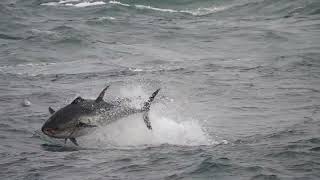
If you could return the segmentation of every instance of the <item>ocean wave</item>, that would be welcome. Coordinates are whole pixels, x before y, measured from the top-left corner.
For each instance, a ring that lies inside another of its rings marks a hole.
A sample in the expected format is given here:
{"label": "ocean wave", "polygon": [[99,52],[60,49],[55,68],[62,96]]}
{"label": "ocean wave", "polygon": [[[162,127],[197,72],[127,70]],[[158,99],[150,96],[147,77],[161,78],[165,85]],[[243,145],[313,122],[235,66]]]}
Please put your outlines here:
{"label": "ocean wave", "polygon": [[246,16],[254,14],[254,15],[258,16],[262,16],[266,17],[267,16],[272,17],[289,18],[295,16],[313,15],[318,14],[319,10],[319,1],[315,0],[306,1],[302,0],[291,0],[277,1],[273,0],[267,1],[260,1],[256,0],[258,1],[244,1],[237,3],[233,4],[232,8],[229,9],[230,15]]}
{"label": "ocean wave", "polygon": [[194,169],[188,174],[195,175],[211,172],[223,171],[227,169],[232,167],[233,166],[229,163],[229,159],[227,158],[214,159],[211,157],[209,157],[202,160],[200,164],[195,166]]}
{"label": "ocean wave", "polygon": [[51,2],[43,3],[40,5],[55,6],[61,5],[68,6],[79,7],[83,7],[94,6],[107,4],[103,1],[92,1],[94,2],[89,1],[85,1],[79,2],[81,0],[61,0],[58,2]]}
{"label": "ocean wave", "polygon": [[[35,77],[33,76],[45,75],[66,74],[65,72],[70,72],[69,75],[74,74],[81,75],[91,73],[96,74],[94,73],[104,72],[108,69],[107,66],[103,66],[97,67],[97,66],[93,64],[89,65],[86,65],[86,60],[76,60],[78,61],[61,62],[63,63],[57,62],[45,62],[31,63],[27,63],[12,65],[6,65],[0,66],[0,72],[7,74],[12,74]],[[101,63],[101,61],[91,61],[94,63]],[[109,68],[113,65],[108,65]],[[114,68],[118,70],[116,67]],[[127,71],[130,72],[132,71]],[[78,73],[73,73],[76,72]]]}
{"label": "ocean wave", "polygon": [[21,40],[24,38],[21,37],[8,35],[6,34],[0,34],[0,39],[11,40]]}
{"label": "ocean wave", "polygon": [[[127,7],[131,7],[140,10],[146,10],[162,12],[173,13],[182,13],[191,15],[196,16],[201,16],[211,14],[215,12],[221,11],[227,8],[223,7],[218,7],[212,6],[206,7],[202,7],[191,9],[178,10],[178,9],[163,8],[155,7],[150,5],[138,4],[131,4],[123,3],[119,1],[112,0],[108,2],[108,3],[113,5],[117,5]],[[61,0],[58,2],[51,2],[43,3],[40,5],[53,6],[63,6],[84,7],[101,5],[105,5],[106,3],[107,2],[101,1],[90,1],[70,0]]]}
{"label": "ocean wave", "polygon": [[108,2],[111,4],[115,4],[124,6],[129,7],[130,7],[130,5],[125,3],[122,3],[118,1],[117,1],[112,0]]}
{"label": "ocean wave", "polygon": [[319,1],[313,0],[307,2],[302,0],[296,0],[292,1],[286,0],[281,2],[272,0],[268,1],[262,1],[258,0],[254,1],[232,1],[222,2],[200,1],[189,3],[182,2],[178,1],[153,2],[145,1],[121,1],[111,0],[108,4],[121,5],[119,6],[132,7],[138,9],[150,10],[155,11],[173,13],[183,13],[195,16],[200,16],[209,15],[218,12],[222,12],[227,11],[226,15],[230,16],[236,15],[241,16],[245,16],[254,14],[258,16],[260,15],[275,16],[285,17],[286,18],[294,16],[307,15],[316,15],[320,13],[319,5]]}
{"label": "ocean wave", "polygon": [[284,151],[274,152],[266,155],[266,157],[270,157],[283,158],[287,159],[298,158],[309,157],[311,154],[308,152],[300,151],[286,150],[282,150]]}
{"label": "ocean wave", "polygon": [[251,178],[251,180],[267,180],[265,179],[270,180],[279,180],[278,176],[277,175],[273,175],[272,173],[272,175],[260,174],[258,175],[257,175]]}
{"label": "ocean wave", "polygon": [[127,7],[133,7],[137,9],[148,10],[158,11],[160,12],[179,13],[183,13],[192,15],[197,16],[207,15],[212,13],[220,11],[225,9],[225,7],[215,7],[199,8],[187,10],[178,10],[166,8],[161,8],[155,7],[148,5],[135,4],[131,5],[132,4],[120,3],[122,2],[111,0],[113,1],[109,1],[110,4],[119,5]]}
{"label": "ocean wave", "polygon": [[107,4],[105,2],[101,1],[97,1],[95,2],[83,2],[76,4],[72,4],[71,6],[79,7],[83,7],[94,6]]}
{"label": "ocean wave", "polygon": [[242,17],[254,14],[256,19],[259,16],[269,16],[285,18],[289,18],[295,16],[305,16],[303,15],[311,16],[320,14],[319,3],[317,0],[311,0],[307,2],[302,0],[298,0],[290,1],[286,0],[281,2],[272,0],[268,1],[262,1],[258,0],[252,1],[228,1],[224,2],[198,1],[194,2],[166,1],[161,2],[153,1],[138,1],[112,0],[108,1],[86,0],[58,0],[60,1],[45,2],[40,5],[53,6],[66,6],[82,8],[92,6],[98,6],[105,5],[109,4],[115,6],[121,6],[129,8],[133,8],[137,10],[145,10],[157,12],[168,13],[181,13],[190,15],[195,16],[203,16],[208,15],[219,12],[226,12],[226,16]]}

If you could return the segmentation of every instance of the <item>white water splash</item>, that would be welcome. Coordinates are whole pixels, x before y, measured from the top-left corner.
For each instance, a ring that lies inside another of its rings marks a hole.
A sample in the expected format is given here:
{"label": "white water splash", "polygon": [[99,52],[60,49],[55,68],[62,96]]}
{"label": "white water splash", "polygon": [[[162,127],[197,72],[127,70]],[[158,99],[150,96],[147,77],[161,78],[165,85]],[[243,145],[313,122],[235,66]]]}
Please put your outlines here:
{"label": "white water splash", "polygon": [[98,129],[93,133],[80,139],[80,143],[83,142],[84,146],[93,147],[105,147],[112,146],[117,147],[140,146],[149,145],[154,146],[163,144],[182,145],[190,146],[205,145],[209,145],[218,144],[218,142],[211,140],[207,134],[203,131],[201,126],[199,122],[195,121],[177,122],[171,119],[164,116],[155,115],[155,113],[151,113],[150,117],[153,129],[149,131],[144,123],[141,115],[134,115],[130,117],[119,120],[105,127],[102,127]]}
{"label": "white water splash", "polygon": [[142,107],[144,102],[148,99],[151,94],[149,95],[146,93],[142,87],[143,86],[137,85],[135,85],[131,84],[133,85],[128,85],[124,87],[120,88],[120,95],[129,99],[130,101],[128,105],[137,109],[143,108]]}
{"label": "white water splash", "polygon": [[[203,129],[200,122],[196,120],[189,120],[178,122],[166,115],[166,111],[163,105],[155,101],[153,104],[149,115],[153,130],[148,130],[144,122],[141,114],[137,114],[121,119],[106,126],[98,129],[90,135],[79,138],[79,142],[85,146],[92,147],[108,147],[112,146],[116,147],[141,146],[147,145],[148,146],[155,146],[163,144],[182,145],[191,146],[219,144],[210,138]],[[141,104],[148,98],[150,93],[146,93],[141,86],[130,86],[120,89],[120,93],[131,100],[131,105],[137,108],[141,108]]]}
{"label": "white water splash", "polygon": [[[176,113],[177,119],[172,118],[169,114],[176,111],[173,109],[156,100],[161,96],[158,95],[152,105],[149,114],[150,121],[153,129],[149,130],[145,124],[142,117],[142,113],[132,115],[118,120],[110,124],[98,128],[90,134],[77,138],[79,145],[84,148],[133,148],[131,147],[137,148],[149,146],[159,146],[164,144],[188,146],[211,145],[221,144],[225,143],[216,141],[206,133],[200,121],[188,118],[180,117]],[[141,108],[146,99],[151,95],[150,90],[147,94],[142,85],[137,84],[128,84],[119,90],[119,96],[129,98],[129,105],[136,108]],[[54,144],[64,145],[64,140],[48,138],[44,140]],[[68,145],[72,145],[72,143],[68,141]]]}
{"label": "white water splash", "polygon": [[[150,121],[153,129],[149,130],[145,124],[142,117],[142,113],[132,115],[118,120],[110,124],[98,128],[90,134],[77,138],[78,142],[81,147],[88,148],[133,148],[131,147],[138,148],[148,146],[158,146],[164,144],[188,146],[211,145],[223,144],[225,142],[220,142],[216,141],[210,136],[204,130],[200,121],[187,118],[180,117],[176,120],[169,116],[169,110],[163,103],[159,103],[157,100],[158,95],[152,105],[149,114]],[[120,96],[126,97],[131,100],[130,105],[140,109],[144,101],[150,96],[150,92],[147,94],[141,85],[129,84],[119,89]],[[64,144],[63,140],[50,138],[44,138],[45,141],[55,144]],[[68,142],[69,145],[73,146],[71,142]],[[170,111],[176,111],[171,108]]]}

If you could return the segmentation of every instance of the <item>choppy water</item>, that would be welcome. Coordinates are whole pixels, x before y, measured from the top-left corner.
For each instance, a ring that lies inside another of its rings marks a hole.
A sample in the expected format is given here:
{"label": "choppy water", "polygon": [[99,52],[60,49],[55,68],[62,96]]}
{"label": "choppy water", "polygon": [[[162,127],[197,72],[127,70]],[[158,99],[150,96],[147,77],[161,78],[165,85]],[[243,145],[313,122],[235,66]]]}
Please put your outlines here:
{"label": "choppy water", "polygon": [[[117,1],[51,0],[1,0],[0,5],[0,154],[0,179],[238,179],[320,179],[320,1],[316,0],[161,0],[121,0]],[[88,98],[94,98],[106,84],[112,84],[105,100],[121,97],[128,97],[138,104],[158,87],[162,89],[151,109],[151,119],[154,129],[151,133],[144,125],[140,115],[135,115],[121,120],[107,127],[102,127],[92,134],[79,138],[80,148],[47,138],[38,130],[48,117],[48,105],[56,109],[65,105],[78,95]]]}

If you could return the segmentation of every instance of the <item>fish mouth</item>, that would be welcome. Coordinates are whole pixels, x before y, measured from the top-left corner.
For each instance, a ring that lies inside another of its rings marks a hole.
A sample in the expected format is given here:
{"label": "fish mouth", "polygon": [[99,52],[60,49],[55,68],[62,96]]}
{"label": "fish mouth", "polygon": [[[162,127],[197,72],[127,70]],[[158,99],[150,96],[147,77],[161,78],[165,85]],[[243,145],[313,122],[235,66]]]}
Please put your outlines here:
{"label": "fish mouth", "polygon": [[42,127],[42,129],[41,129],[44,134],[50,137],[55,138],[70,138],[74,137],[73,133],[78,131],[74,130],[66,129],[53,128],[49,127]]}
{"label": "fish mouth", "polygon": [[43,127],[42,130],[43,133],[49,136],[54,137],[55,133],[56,134],[58,130],[57,128],[49,128]]}
{"label": "fish mouth", "polygon": [[60,129],[62,128],[51,127],[43,126],[41,129],[42,132],[46,135],[53,138],[74,138],[85,135],[89,133],[89,129],[90,130],[94,128],[82,128],[72,127],[66,128]]}

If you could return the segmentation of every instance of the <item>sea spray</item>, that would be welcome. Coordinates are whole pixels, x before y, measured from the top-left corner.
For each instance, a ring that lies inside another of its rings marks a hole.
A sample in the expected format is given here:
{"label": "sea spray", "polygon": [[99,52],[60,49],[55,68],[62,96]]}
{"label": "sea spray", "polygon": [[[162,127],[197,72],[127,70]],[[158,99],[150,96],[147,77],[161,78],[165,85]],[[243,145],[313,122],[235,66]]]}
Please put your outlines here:
{"label": "sea spray", "polygon": [[217,141],[212,141],[208,135],[203,131],[199,121],[193,121],[177,122],[169,118],[165,117],[165,115],[160,115],[153,111],[157,110],[152,110],[150,116],[153,128],[151,131],[147,129],[144,123],[141,115],[133,115],[129,117],[124,118],[105,127],[101,127],[91,134],[85,137],[81,140],[84,146],[97,147],[108,147],[112,146],[117,147],[142,146],[155,146],[163,144],[180,145],[192,146],[205,145],[211,145],[219,143]]}
{"label": "sea spray", "polygon": [[[183,115],[175,114],[174,118],[179,116],[178,120],[173,119],[171,114],[173,113],[172,107],[165,105],[166,102],[155,101],[150,110],[150,118],[153,130],[148,130],[143,121],[142,114],[138,114],[127,117],[97,129],[94,133],[82,138],[83,144],[86,146],[95,147],[93,146],[102,147],[114,146],[118,147],[139,146],[155,146],[163,144],[182,145],[192,146],[199,145],[210,145],[219,143],[210,138],[203,129],[200,121],[187,117],[179,117]],[[127,98],[128,104],[136,108],[140,108],[145,99],[147,98],[148,94],[140,85],[127,85],[119,90],[122,96]],[[166,111],[171,112],[166,115]]]}

